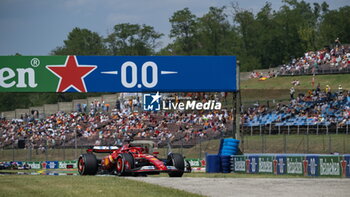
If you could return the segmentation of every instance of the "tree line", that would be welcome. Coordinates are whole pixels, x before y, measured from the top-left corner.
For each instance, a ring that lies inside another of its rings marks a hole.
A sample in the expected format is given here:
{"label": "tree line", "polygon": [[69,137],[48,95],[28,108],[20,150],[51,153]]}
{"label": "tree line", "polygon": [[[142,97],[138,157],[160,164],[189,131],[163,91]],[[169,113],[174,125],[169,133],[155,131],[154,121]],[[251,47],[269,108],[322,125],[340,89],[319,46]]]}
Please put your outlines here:
{"label": "tree line", "polygon": [[[268,2],[256,13],[250,10],[246,10],[233,3],[224,7],[210,7],[207,13],[202,16],[195,16],[188,7],[174,12],[169,21],[171,28],[169,35],[165,35],[156,31],[154,27],[147,25],[124,23],[115,25],[111,33],[105,37],[89,30],[76,27],[69,33],[63,45],[51,51],[52,55],[172,55],[236,55],[241,62],[241,71],[250,71],[254,69],[263,69],[277,66],[290,61],[292,57],[300,57],[307,51],[319,49],[332,44],[337,37],[344,43],[349,43],[350,37],[350,6],[345,6],[335,10],[331,10],[326,2],[312,4],[296,0],[283,0],[283,5],[277,10],[272,10],[272,5]],[[157,51],[155,50],[160,47],[160,39],[167,36],[173,41]]]}

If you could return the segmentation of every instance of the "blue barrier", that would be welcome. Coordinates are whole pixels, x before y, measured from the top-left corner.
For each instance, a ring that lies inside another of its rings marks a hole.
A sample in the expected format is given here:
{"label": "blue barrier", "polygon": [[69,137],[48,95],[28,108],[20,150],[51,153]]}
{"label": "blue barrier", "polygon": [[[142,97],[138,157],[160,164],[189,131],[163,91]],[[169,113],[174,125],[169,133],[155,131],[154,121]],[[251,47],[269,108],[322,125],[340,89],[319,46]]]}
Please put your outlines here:
{"label": "blue barrier", "polygon": [[218,155],[208,155],[210,154],[206,155],[206,172],[209,173],[217,173],[221,172],[221,163],[220,156]]}
{"label": "blue barrier", "polygon": [[245,155],[233,155],[229,156],[223,155],[207,155],[207,172],[211,173],[216,172],[220,172],[229,173],[229,172],[254,174],[261,173],[273,173],[277,175],[289,174],[292,175],[317,176],[332,176],[339,177],[341,176],[350,178],[350,155],[342,155],[344,156],[335,155],[302,154],[281,154],[277,155],[271,154],[249,154]]}
{"label": "blue barrier", "polygon": [[344,161],[342,165],[344,166],[343,169],[345,170],[345,174],[343,171],[343,173],[345,176],[346,177],[350,178],[350,155],[344,155]]}
{"label": "blue barrier", "polygon": [[310,176],[319,176],[319,156],[317,155],[307,155],[305,160],[304,163],[304,170],[308,170],[303,174]]}
{"label": "blue barrier", "polygon": [[231,156],[222,155],[220,156],[221,160],[221,164],[222,172],[225,173],[230,173],[231,171]]}
{"label": "blue barrier", "polygon": [[251,155],[253,156],[248,156],[249,164],[250,165],[249,168],[249,173],[256,174],[254,173],[259,173],[259,155]]}
{"label": "blue barrier", "polygon": [[46,167],[46,169],[58,169],[59,167],[59,162],[57,161],[47,161],[43,162]]}
{"label": "blue barrier", "polygon": [[287,157],[284,155],[276,155],[275,159],[274,163],[275,162],[274,168],[275,170],[275,174],[280,175],[286,174],[287,172]]}

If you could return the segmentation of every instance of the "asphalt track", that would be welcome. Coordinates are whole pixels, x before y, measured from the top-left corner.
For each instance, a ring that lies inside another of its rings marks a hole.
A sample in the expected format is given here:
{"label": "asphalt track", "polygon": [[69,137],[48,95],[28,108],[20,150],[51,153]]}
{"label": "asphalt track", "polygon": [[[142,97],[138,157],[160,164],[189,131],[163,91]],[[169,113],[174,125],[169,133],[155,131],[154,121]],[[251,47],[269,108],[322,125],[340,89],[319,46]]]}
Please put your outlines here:
{"label": "asphalt track", "polygon": [[216,197],[236,196],[243,197],[252,197],[256,196],[260,197],[265,196],[275,196],[298,197],[305,196],[309,197],[334,196],[340,197],[345,196],[350,197],[350,179],[340,178],[337,179],[333,178],[201,178],[187,177],[179,178],[157,177],[128,177],[128,179],[136,180],[182,190],[207,196]]}

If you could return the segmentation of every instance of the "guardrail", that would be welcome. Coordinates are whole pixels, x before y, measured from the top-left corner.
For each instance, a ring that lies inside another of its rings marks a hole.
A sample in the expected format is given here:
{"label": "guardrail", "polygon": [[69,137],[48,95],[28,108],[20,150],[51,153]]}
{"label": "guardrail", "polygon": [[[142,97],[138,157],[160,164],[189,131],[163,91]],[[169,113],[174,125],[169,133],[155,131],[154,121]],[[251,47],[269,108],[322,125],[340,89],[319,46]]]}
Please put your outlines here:
{"label": "guardrail", "polygon": [[219,162],[224,156],[217,155],[218,159],[214,160],[211,158],[207,159],[207,172],[211,172],[209,166],[216,165],[221,165],[216,167],[216,173],[220,168],[222,172],[227,172],[251,174],[264,174],[287,175],[312,176],[315,177],[343,177],[350,178],[350,154],[342,155],[331,155],[309,154],[249,154],[247,155],[232,155],[230,161],[230,170],[228,171],[222,170],[221,163]]}

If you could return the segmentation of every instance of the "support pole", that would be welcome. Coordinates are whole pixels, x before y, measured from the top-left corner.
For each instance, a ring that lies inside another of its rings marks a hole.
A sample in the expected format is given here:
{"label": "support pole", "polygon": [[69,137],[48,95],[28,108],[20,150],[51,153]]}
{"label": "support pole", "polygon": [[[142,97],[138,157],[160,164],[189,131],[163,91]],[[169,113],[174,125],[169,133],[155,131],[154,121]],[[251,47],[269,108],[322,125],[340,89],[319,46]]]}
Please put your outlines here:
{"label": "support pole", "polygon": [[299,123],[297,126],[297,135],[299,135],[300,129]]}
{"label": "support pole", "polygon": [[14,142],[13,140],[12,147],[12,161],[15,161],[15,147]]}
{"label": "support pole", "polygon": [[[306,152],[307,154],[309,153],[309,127],[308,127],[308,129],[307,129],[307,136],[306,136],[306,146],[307,148],[306,148]],[[308,125],[309,126],[309,125]]]}
{"label": "support pole", "polygon": [[287,153],[287,140],[285,132],[283,132],[283,139],[284,149],[284,153]]}
{"label": "support pole", "polygon": [[281,126],[279,124],[278,129],[278,135],[280,135],[281,131]]}
{"label": "support pole", "polygon": [[66,160],[65,147],[65,138],[63,141],[63,160],[65,161]]}
{"label": "support pole", "polygon": [[338,134],[338,122],[336,125],[336,134]]}
{"label": "support pole", "polygon": [[74,132],[75,136],[73,137],[75,137],[74,141],[75,141],[74,156],[74,158],[77,158],[77,132],[75,128]]}
{"label": "support pole", "polygon": [[259,128],[260,137],[262,134],[262,127],[260,123]]}
{"label": "support pole", "polygon": [[[241,106],[240,99],[240,78],[239,65],[239,61],[237,61],[236,64],[236,88],[237,90],[235,98],[235,106],[233,106],[235,109],[235,122],[234,128],[233,138],[234,136],[237,140],[241,140],[240,123],[240,110]],[[242,141],[241,145],[243,143]]]}

